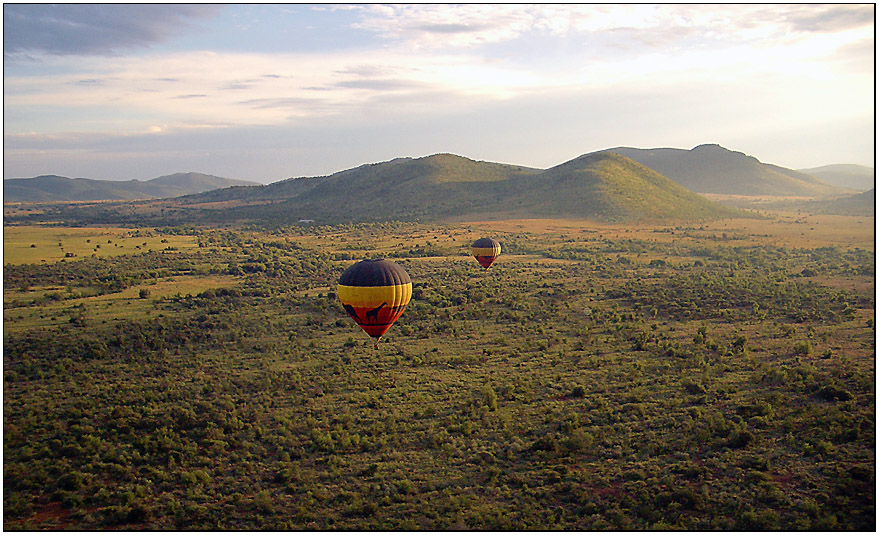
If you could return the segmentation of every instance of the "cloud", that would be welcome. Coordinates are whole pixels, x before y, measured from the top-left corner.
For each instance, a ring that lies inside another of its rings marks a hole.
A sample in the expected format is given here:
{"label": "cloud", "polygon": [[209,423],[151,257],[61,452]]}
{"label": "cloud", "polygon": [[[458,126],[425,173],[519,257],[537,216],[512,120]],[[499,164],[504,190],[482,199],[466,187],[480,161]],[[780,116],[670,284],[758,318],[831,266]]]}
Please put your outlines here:
{"label": "cloud", "polygon": [[302,109],[303,107],[316,108],[322,105],[323,101],[319,99],[311,98],[301,98],[279,97],[277,98],[269,98],[253,99],[239,102],[240,104],[251,107],[255,109],[284,109],[292,111]]}
{"label": "cloud", "polygon": [[338,71],[341,74],[360,76],[364,77],[379,76],[386,76],[393,73],[396,69],[390,68],[386,66],[371,64],[363,64],[356,66],[350,66]]}
{"label": "cloud", "polygon": [[427,24],[423,24],[415,28],[415,29],[431,33],[446,33],[450,34],[457,33],[466,33],[481,32],[491,28],[490,24],[447,23],[431,23]]}
{"label": "cloud", "polygon": [[666,47],[673,43],[680,47],[714,44],[758,43],[765,40],[788,41],[799,39],[801,33],[832,33],[861,28],[872,28],[874,9],[873,5],[746,5],[675,5],[617,4],[569,5],[473,4],[461,5],[421,4],[359,6],[361,17],[352,27],[375,33],[416,50],[449,48],[470,49],[493,44],[512,42],[522,38],[579,36],[601,42],[617,42],[628,47],[639,42],[646,48]]}
{"label": "cloud", "polygon": [[514,39],[534,24],[533,6],[489,5],[470,4],[454,6],[432,5],[362,5],[361,21],[353,24],[353,28],[374,32],[387,39],[404,42],[415,48],[470,47],[475,45]]}
{"label": "cloud", "polygon": [[232,82],[221,88],[222,90],[239,91],[252,89],[254,87],[253,84],[245,82]]}
{"label": "cloud", "polygon": [[834,32],[871,26],[874,24],[875,10],[875,5],[850,5],[846,6],[836,5],[829,5],[825,6],[814,6],[814,9],[801,12],[794,12],[788,19],[797,31],[812,32]]}
{"label": "cloud", "polygon": [[[373,113],[369,108],[379,102],[393,112],[393,97],[404,97],[409,111],[432,114],[438,110],[413,93],[433,96],[437,93],[485,98],[497,92],[509,93],[524,84],[544,83],[541,78],[509,70],[500,65],[487,65],[477,56],[414,55],[390,49],[354,56],[343,52],[316,54],[272,54],[200,52],[141,54],[117,57],[77,57],[75,71],[68,72],[69,59],[61,56],[46,56],[39,70],[4,75],[4,109],[16,112],[5,121],[6,132],[139,129],[160,120],[169,124],[218,121],[247,125],[283,124],[294,118]],[[419,100],[427,107],[423,111],[413,107]],[[375,97],[384,95],[388,97],[376,102]]]}
{"label": "cloud", "polygon": [[392,91],[418,89],[426,86],[424,84],[407,80],[395,79],[361,79],[359,80],[349,80],[337,82],[334,86],[343,88],[364,89],[378,91]]}
{"label": "cloud", "polygon": [[125,49],[139,48],[171,38],[180,33],[186,23],[192,19],[209,17],[217,13],[218,6],[157,4],[142,5],[130,4],[4,4],[4,57],[8,60],[24,57],[29,54],[76,55],[111,55]]}

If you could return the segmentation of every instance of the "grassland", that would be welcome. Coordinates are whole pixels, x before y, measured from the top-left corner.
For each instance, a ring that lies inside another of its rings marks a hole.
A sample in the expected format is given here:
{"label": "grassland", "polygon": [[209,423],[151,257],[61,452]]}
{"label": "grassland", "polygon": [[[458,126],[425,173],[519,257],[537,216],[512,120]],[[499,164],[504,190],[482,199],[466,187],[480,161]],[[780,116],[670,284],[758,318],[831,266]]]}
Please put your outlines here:
{"label": "grassland", "polygon": [[[462,530],[671,530],[873,530],[875,526],[875,255],[872,218],[769,213],[766,218],[662,226],[601,224],[580,220],[462,221],[444,224],[389,223],[271,229],[139,229],[8,227],[4,235],[4,529],[275,530]],[[356,259],[387,255],[406,268],[414,283],[413,301],[378,348],[346,316],[333,292],[338,275]],[[468,255],[471,241],[489,235],[503,242],[502,257],[486,272]]]}
{"label": "grassland", "polygon": [[192,236],[168,235],[159,235],[155,232],[136,229],[110,228],[79,228],[28,226],[4,228],[4,263],[20,264],[54,262],[79,257],[105,257],[135,254],[140,252],[185,250],[195,247],[196,243]]}

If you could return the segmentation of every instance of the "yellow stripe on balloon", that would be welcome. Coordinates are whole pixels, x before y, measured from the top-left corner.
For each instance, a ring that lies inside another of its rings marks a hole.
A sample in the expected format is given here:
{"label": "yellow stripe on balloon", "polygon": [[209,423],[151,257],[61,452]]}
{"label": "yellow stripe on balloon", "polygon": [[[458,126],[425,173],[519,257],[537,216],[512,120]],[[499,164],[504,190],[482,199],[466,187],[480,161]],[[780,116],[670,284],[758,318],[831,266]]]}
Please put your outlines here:
{"label": "yellow stripe on balloon", "polygon": [[389,307],[404,305],[408,303],[411,298],[412,292],[412,282],[400,285],[384,286],[356,286],[338,285],[337,288],[338,297],[341,302],[356,307],[374,307],[385,301]]}
{"label": "yellow stripe on balloon", "polygon": [[500,252],[500,247],[495,248],[493,247],[482,248],[478,247],[473,247],[472,252],[473,256],[498,256]]}

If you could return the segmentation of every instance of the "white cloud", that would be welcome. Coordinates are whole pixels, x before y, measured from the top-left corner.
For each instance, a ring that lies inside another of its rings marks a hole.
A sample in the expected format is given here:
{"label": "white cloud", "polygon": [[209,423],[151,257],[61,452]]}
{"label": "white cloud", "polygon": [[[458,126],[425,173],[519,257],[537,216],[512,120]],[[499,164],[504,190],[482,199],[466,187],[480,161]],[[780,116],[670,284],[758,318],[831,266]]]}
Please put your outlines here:
{"label": "white cloud", "polygon": [[436,4],[359,6],[363,11],[362,20],[354,27],[379,33],[387,38],[403,41],[415,48],[443,48],[470,47],[512,40],[525,35],[534,36],[540,34],[558,37],[578,33],[582,34],[632,30],[678,40],[696,37],[730,43],[777,39],[794,38],[798,35],[855,30],[872,31],[872,7],[863,5],[844,6],[824,5],[711,5],[699,4],[689,5],[607,4],[603,5],[491,4],[448,5]]}
{"label": "white cloud", "polygon": [[[350,112],[373,104],[379,93],[386,98],[396,95],[410,100],[418,93],[433,94],[437,92],[462,95],[507,96],[518,88],[554,83],[543,77],[498,65],[488,65],[479,57],[419,56],[383,51],[364,57],[355,57],[345,54],[281,54],[277,55],[203,52],[80,60],[78,72],[40,75],[6,75],[5,80],[5,105],[7,109],[40,111],[51,110],[56,122],[46,128],[74,128],[86,114],[90,117],[91,129],[123,128],[133,120],[144,124],[156,121],[251,124],[281,124],[298,117],[319,117]],[[34,125],[18,125],[14,119],[6,123],[6,131],[32,130]],[[56,114],[59,103],[68,109],[69,124],[63,125],[62,114]],[[43,60],[48,63],[59,60],[48,57]]]}

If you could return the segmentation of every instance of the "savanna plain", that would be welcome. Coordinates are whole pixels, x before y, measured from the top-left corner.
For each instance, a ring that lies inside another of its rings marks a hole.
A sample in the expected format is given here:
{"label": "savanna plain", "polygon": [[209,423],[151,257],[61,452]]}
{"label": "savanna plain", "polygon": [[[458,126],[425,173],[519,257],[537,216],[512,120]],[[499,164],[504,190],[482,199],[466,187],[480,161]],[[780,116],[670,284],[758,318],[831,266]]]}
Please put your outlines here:
{"label": "savanna plain", "polygon": [[[875,530],[875,254],[874,218],[763,212],[762,217],[673,225],[612,225],[579,220],[470,221],[444,224],[388,223],[273,228],[8,226],[4,230],[3,410],[4,530],[465,530]],[[346,315],[334,293],[339,274],[354,261],[381,255],[402,265],[413,281],[413,299],[378,347]],[[502,242],[502,256],[486,271],[470,255],[469,244],[483,236]]]}

